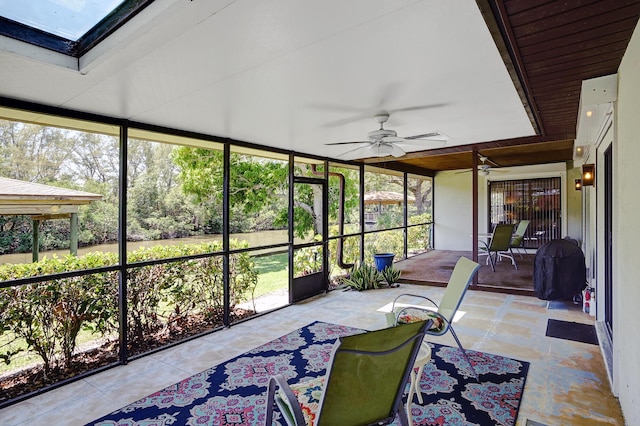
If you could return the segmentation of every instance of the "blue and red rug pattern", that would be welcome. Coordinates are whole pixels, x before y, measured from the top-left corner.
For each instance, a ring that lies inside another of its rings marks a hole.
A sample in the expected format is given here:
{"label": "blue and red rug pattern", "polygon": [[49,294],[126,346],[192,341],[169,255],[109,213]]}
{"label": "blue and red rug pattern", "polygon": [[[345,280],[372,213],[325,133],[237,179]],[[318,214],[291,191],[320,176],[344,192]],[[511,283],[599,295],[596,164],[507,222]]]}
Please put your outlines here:
{"label": "blue and red rug pattern", "polygon": [[[219,365],[206,370],[124,407],[89,424],[99,426],[151,426],[180,425],[251,426],[264,424],[266,387],[270,376],[280,374],[292,383],[323,375],[335,340],[339,337],[359,333],[365,330],[321,322],[314,322]],[[433,358],[425,368],[419,386],[425,405],[419,405],[415,396],[411,409],[414,425],[515,425],[528,369],[529,363],[487,353],[467,351],[476,371],[480,377],[479,383],[474,379],[470,369],[456,348],[431,343]]]}

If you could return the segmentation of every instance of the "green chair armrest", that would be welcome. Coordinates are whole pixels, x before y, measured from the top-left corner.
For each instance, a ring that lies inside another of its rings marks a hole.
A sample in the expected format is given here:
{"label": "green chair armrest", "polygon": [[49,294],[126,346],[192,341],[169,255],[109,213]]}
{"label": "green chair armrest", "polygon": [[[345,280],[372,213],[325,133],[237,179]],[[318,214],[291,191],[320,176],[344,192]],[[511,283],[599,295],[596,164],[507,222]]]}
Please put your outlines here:
{"label": "green chair armrest", "polygon": [[[274,401],[278,406],[283,416],[285,417],[288,424],[304,425],[305,421],[304,416],[300,407],[298,400],[282,375],[276,375],[271,377],[268,383],[267,396],[268,394],[267,403],[268,407],[273,405]],[[280,392],[276,391],[279,386]]]}

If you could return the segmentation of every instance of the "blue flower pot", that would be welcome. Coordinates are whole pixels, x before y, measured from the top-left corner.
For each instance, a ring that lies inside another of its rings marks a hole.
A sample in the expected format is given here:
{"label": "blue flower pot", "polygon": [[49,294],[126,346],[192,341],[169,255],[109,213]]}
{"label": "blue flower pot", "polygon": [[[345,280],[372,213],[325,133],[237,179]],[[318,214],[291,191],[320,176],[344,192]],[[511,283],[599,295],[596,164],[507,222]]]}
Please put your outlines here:
{"label": "blue flower pot", "polygon": [[378,271],[382,271],[387,267],[392,265],[393,261],[395,255],[392,253],[382,253],[380,254],[374,254],[374,259],[376,267]]}

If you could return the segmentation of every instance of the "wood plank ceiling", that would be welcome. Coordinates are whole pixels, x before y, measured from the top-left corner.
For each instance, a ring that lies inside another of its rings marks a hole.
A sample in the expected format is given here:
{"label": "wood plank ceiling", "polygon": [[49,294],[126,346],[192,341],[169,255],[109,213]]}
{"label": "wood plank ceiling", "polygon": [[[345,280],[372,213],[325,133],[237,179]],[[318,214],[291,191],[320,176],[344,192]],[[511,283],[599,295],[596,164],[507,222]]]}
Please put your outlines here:
{"label": "wood plank ceiling", "polygon": [[582,80],[616,73],[640,15],[640,0],[573,0],[569,1],[529,0],[476,0],[484,17],[531,118],[538,135],[532,137],[495,141],[411,153],[396,161],[387,158],[363,160],[367,163],[414,171],[426,169],[432,171],[463,169],[472,167],[474,150],[488,157],[500,167],[572,161]]}

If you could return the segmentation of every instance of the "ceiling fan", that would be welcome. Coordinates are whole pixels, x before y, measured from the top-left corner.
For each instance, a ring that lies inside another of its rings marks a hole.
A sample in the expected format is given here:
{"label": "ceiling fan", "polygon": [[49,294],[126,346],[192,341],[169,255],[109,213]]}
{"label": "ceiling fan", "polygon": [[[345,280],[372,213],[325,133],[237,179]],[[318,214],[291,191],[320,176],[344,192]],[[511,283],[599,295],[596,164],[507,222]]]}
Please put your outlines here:
{"label": "ceiling fan", "polygon": [[[495,172],[502,173],[506,173],[506,171],[500,170],[493,167],[490,165],[492,164],[497,167],[499,167],[499,165],[493,161],[488,158],[487,156],[479,155],[479,159],[482,163],[478,165],[478,174],[485,176],[489,176],[490,173]],[[461,171],[455,173],[464,173],[471,172],[472,169]]]}
{"label": "ceiling fan", "polygon": [[398,137],[396,131],[384,128],[384,124],[389,118],[390,114],[386,112],[380,112],[374,116],[375,120],[381,125],[379,129],[368,132],[366,141],[357,141],[330,143],[325,145],[344,145],[355,144],[360,145],[353,149],[343,153],[338,157],[346,159],[352,159],[372,157],[382,157],[389,156],[400,157],[406,154],[402,146],[414,146],[418,143],[426,148],[432,148],[444,146],[449,137],[440,132],[433,132],[405,137]]}

